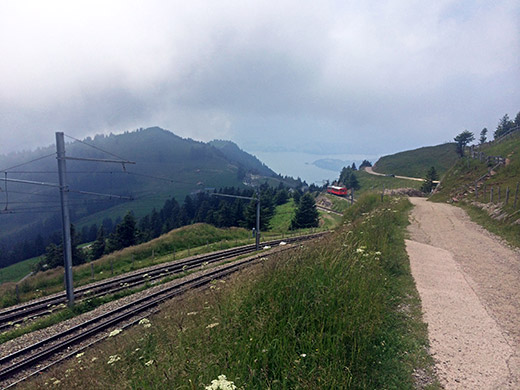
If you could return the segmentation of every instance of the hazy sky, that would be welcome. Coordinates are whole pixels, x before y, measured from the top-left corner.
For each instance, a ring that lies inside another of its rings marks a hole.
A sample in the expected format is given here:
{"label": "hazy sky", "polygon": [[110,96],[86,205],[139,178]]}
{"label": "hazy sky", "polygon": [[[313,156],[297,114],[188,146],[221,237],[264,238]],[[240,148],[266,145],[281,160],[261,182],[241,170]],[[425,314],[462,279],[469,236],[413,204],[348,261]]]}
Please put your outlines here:
{"label": "hazy sky", "polygon": [[118,132],[157,125],[183,136],[206,141],[215,138],[232,139],[249,152],[279,148],[348,153],[384,154],[449,141],[465,128],[478,133],[485,126],[493,130],[505,112],[513,117],[520,109],[520,4],[519,0],[317,1],[287,0],[265,1],[150,1],[77,1],[45,1],[1,0],[0,13],[0,154],[53,143],[55,130],[79,137],[105,132]]}

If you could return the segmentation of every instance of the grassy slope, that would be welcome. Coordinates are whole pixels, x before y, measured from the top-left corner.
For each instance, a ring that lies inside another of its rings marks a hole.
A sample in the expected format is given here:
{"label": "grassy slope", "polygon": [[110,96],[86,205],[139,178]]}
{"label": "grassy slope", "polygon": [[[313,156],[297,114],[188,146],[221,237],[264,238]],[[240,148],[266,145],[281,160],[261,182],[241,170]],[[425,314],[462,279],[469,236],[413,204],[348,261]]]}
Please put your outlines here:
{"label": "grassy slope", "polygon": [[364,171],[358,171],[356,174],[358,178],[361,189],[356,192],[356,197],[368,192],[378,191],[378,192],[382,191],[383,186],[387,189],[406,188],[410,188],[419,189],[422,183],[422,182],[410,180],[403,179],[399,179],[394,177],[388,177],[372,175],[368,173]]}
{"label": "grassy slope", "polygon": [[[172,260],[174,249],[177,258],[188,257],[188,248],[191,255],[230,247],[239,244],[253,243],[248,230],[236,228],[219,229],[207,224],[196,224],[173,230],[149,242],[115,252],[93,262],[95,275],[94,280],[101,280],[112,276],[112,269],[115,276],[136,269]],[[27,279],[19,285],[21,302],[47,295],[63,290],[63,267],[59,268],[39,273]],[[91,264],[84,264],[73,268],[74,283],[76,287],[91,282]],[[0,288],[0,307],[5,307],[16,303],[14,283],[5,283]]]}
{"label": "grassy slope", "polygon": [[330,237],[304,246],[297,251],[273,256],[233,277],[232,283],[215,282],[210,289],[189,293],[165,306],[159,314],[150,318],[151,326],[147,328],[141,325],[110,339],[99,347],[25,384],[26,388],[41,388],[46,383],[65,389],[111,388],[201,389],[222,373],[240,388],[255,389],[416,389],[414,374],[421,373],[420,379],[430,383],[426,388],[437,389],[431,374],[432,360],[427,353],[426,326],[420,321],[420,305],[411,275],[403,241],[409,203],[405,200],[378,202],[378,196],[363,199],[349,210],[344,226]]}
{"label": "grassy slope", "polygon": [[[520,180],[520,135],[497,144],[485,145],[482,149],[486,155],[500,155],[509,158],[509,164],[498,168],[494,174],[484,180],[480,186],[478,200],[474,190],[476,180],[484,175],[489,169],[488,165],[472,159],[461,159],[450,169],[442,180],[440,190],[430,198],[434,201],[446,202],[455,199],[467,210],[473,219],[491,231],[505,238],[512,244],[520,247],[520,198],[515,209],[513,205],[516,187]],[[483,207],[489,208],[502,218],[499,219],[490,217]],[[510,188],[510,197],[509,204],[505,206],[505,194],[508,187]],[[490,201],[490,193],[492,187],[495,196],[492,204]],[[501,191],[501,201],[498,203],[498,190],[499,186]]]}
{"label": "grassy slope", "polygon": [[374,172],[393,174],[404,176],[423,178],[430,167],[434,166],[441,177],[455,162],[457,158],[456,151],[454,142],[430,147],[425,147],[413,150],[402,152],[387,156],[381,157],[374,166]]}
{"label": "grassy slope", "polygon": [[17,282],[27,275],[32,271],[33,267],[40,259],[40,257],[34,257],[1,269],[0,270],[0,283],[11,282]]}

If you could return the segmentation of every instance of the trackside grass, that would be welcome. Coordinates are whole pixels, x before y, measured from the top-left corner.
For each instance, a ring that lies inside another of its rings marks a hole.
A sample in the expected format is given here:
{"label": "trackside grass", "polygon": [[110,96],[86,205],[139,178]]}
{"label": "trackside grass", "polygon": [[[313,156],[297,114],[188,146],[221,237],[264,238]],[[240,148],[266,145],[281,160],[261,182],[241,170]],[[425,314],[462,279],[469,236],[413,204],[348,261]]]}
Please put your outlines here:
{"label": "trackside grass", "polygon": [[348,211],[342,226],[333,235],[289,252],[274,255],[224,281],[214,281],[209,288],[191,292],[165,305],[160,312],[133,328],[123,332],[61,366],[24,384],[24,388],[109,389],[203,389],[223,374],[240,389],[439,389],[431,371],[432,361],[427,352],[426,326],[421,322],[419,301],[410,272],[403,240],[410,205],[407,200],[387,199],[381,204],[376,195],[362,199]]}

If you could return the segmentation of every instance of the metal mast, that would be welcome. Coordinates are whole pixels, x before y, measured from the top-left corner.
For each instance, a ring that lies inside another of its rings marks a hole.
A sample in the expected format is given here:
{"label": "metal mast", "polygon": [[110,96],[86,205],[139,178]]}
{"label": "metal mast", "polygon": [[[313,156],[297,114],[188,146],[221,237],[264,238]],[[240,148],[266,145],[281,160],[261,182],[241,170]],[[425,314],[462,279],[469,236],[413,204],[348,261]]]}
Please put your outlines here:
{"label": "metal mast", "polygon": [[56,132],[57,161],[58,165],[59,183],[61,204],[62,220],[63,247],[64,253],[65,280],[67,299],[70,308],[74,305],[73,279],[72,272],[72,250],[69,207],[68,202],[68,194],[69,190],[66,178],[66,162],[65,151],[64,132]]}

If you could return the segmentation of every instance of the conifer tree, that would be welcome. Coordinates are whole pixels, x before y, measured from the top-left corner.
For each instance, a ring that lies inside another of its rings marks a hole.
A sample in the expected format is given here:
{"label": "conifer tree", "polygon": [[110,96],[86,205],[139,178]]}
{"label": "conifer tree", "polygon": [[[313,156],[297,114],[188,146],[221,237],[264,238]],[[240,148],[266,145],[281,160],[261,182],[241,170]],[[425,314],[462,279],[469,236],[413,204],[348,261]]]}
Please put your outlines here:
{"label": "conifer tree", "polygon": [[295,215],[291,223],[291,229],[299,229],[304,228],[317,227],[319,223],[319,214],[316,208],[315,201],[313,197],[310,193],[305,193],[301,198]]}

